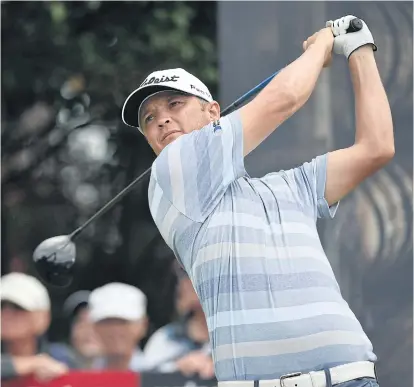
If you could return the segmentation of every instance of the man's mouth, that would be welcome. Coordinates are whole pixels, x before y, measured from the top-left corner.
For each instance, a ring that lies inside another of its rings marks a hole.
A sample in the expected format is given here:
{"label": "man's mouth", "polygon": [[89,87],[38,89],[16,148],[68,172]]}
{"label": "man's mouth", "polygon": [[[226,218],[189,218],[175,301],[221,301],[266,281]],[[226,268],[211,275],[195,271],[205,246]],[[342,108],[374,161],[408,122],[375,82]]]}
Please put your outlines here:
{"label": "man's mouth", "polygon": [[179,133],[181,131],[176,130],[174,131],[169,132],[162,136],[161,141],[161,142],[165,140],[166,138],[175,133]]}

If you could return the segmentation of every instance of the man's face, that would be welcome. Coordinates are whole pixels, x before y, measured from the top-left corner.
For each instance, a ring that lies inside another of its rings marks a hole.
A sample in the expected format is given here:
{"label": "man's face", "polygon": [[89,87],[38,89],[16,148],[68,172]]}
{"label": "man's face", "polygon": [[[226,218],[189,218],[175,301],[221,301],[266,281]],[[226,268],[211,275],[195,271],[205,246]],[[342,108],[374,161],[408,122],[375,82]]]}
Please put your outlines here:
{"label": "man's face", "polygon": [[209,123],[219,118],[220,109],[217,102],[203,103],[196,97],[172,91],[166,91],[153,96],[146,101],[141,108],[140,113],[140,125],[149,144],[157,155],[169,144],[180,136],[202,128]]}
{"label": "man's face", "polygon": [[107,356],[124,356],[128,355],[136,348],[138,344],[146,334],[147,328],[147,323],[145,318],[138,321],[131,321],[115,318],[109,318],[95,323],[95,329],[101,341],[103,348],[103,353]]}
{"label": "man's face", "polygon": [[87,307],[82,307],[77,313],[76,319],[72,326],[71,335],[71,343],[74,348],[83,356],[87,358],[93,357],[99,355],[101,352],[101,343],[93,327],[93,324],[89,318],[89,311]]}
{"label": "man's face", "polygon": [[27,311],[14,304],[7,302],[1,302],[1,339],[7,341],[18,341],[37,336],[36,327],[36,316],[35,312]]}

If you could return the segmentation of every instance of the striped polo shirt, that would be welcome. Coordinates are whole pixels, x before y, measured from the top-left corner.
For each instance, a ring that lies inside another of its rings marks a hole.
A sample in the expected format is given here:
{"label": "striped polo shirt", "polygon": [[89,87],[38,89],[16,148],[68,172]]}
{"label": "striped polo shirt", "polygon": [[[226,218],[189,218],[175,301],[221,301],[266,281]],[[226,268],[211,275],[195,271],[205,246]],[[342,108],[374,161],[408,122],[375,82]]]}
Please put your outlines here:
{"label": "striped polo shirt", "polygon": [[291,372],[307,372],[350,362],[376,359],[370,342],[357,319],[342,296],[334,274],[321,244],[316,225],[317,218],[334,217],[338,204],[329,207],[324,197],[327,155],[318,156],[311,161],[291,170],[270,173],[261,178],[250,178],[244,169],[242,122],[237,111],[214,123],[180,137],[163,149],[153,164],[149,188],[149,203],[151,214],[163,238],[187,272],[201,301],[208,325],[216,375],[219,381],[234,380],[262,380],[276,378]]}

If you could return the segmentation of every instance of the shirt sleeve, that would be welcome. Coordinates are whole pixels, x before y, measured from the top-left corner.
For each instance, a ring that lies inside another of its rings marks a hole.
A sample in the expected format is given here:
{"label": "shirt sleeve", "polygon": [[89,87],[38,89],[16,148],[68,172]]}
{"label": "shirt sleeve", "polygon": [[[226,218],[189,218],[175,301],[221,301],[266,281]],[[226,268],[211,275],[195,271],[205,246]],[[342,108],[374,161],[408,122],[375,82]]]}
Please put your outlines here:
{"label": "shirt sleeve", "polygon": [[18,375],[13,363],[13,360],[11,356],[7,354],[2,353],[1,358],[1,380],[6,380],[18,377]]}
{"label": "shirt sleeve", "polygon": [[287,171],[288,175],[292,180],[297,192],[299,202],[305,209],[313,212],[315,218],[332,218],[335,216],[339,203],[338,202],[331,206],[329,206],[325,198],[326,173],[327,155],[325,154],[315,158],[311,161],[307,162],[296,168]]}
{"label": "shirt sleeve", "polygon": [[177,210],[193,221],[202,222],[208,216],[218,203],[231,183],[245,174],[243,150],[243,132],[241,120],[237,111],[201,129],[182,136],[164,148],[153,164],[152,176],[156,181],[167,199],[174,205]]}

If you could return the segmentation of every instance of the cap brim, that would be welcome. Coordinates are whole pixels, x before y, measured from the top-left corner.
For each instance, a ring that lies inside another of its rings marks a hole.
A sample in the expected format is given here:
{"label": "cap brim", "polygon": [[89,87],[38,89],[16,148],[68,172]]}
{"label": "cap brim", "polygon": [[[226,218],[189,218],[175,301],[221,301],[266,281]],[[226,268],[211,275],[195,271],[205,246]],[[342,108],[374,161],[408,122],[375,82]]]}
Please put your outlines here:
{"label": "cap brim", "polygon": [[126,311],[113,309],[111,310],[102,310],[97,313],[92,311],[91,316],[90,314],[91,319],[93,322],[97,322],[102,321],[108,319],[119,319],[129,321],[137,321],[144,317],[144,313],[134,313],[130,311]]}
{"label": "cap brim", "polygon": [[151,95],[155,93],[160,91],[175,90],[180,90],[173,87],[157,85],[149,86],[139,89],[137,89],[129,95],[124,104],[122,111],[122,119],[125,124],[134,127],[139,128],[138,117],[138,111],[140,106],[145,99]]}
{"label": "cap brim", "polygon": [[10,294],[5,294],[1,296],[1,301],[4,302],[8,302],[12,304],[14,304],[23,309],[27,311],[33,311],[33,307],[27,302],[16,295]]}

